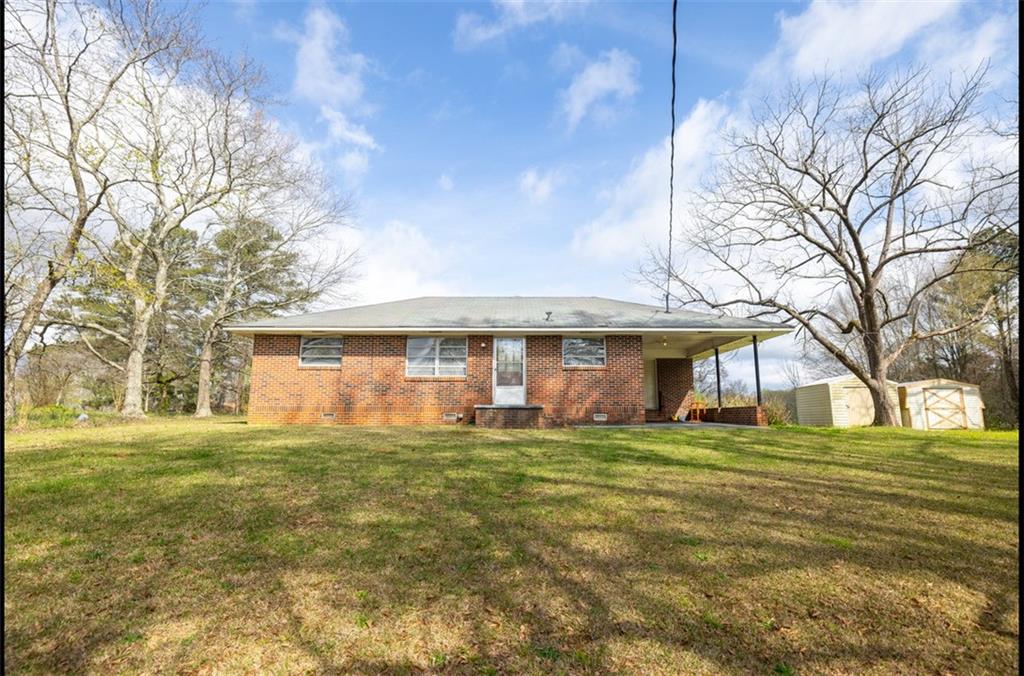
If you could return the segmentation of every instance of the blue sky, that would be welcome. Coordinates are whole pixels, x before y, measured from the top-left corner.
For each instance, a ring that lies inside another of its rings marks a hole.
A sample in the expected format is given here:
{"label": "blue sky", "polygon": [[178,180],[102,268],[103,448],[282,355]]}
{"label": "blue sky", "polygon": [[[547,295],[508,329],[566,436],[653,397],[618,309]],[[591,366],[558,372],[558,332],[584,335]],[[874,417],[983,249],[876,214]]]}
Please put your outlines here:
{"label": "blue sky", "polygon": [[[227,52],[246,51],[268,69],[268,91],[281,102],[272,112],[355,201],[351,227],[337,231],[337,244],[361,250],[360,278],[349,291],[357,303],[430,294],[598,295],[652,302],[652,292],[636,281],[635,271],[649,246],[663,245],[667,226],[668,116],[672,10],[669,2],[620,4],[591,2],[395,3],[215,2],[204,10],[204,31],[216,47]],[[995,79],[1010,81],[1018,47],[1017,9],[1014,4],[937,2],[861,3],[681,2],[679,9],[677,189],[684,193],[707,167],[717,129],[759,95],[791,77],[806,77],[825,68],[851,77],[864,68],[924,62],[940,73],[991,60]],[[782,385],[781,363],[798,355],[793,340],[765,344],[767,385]],[[739,354],[731,370],[744,376],[747,356]]]}

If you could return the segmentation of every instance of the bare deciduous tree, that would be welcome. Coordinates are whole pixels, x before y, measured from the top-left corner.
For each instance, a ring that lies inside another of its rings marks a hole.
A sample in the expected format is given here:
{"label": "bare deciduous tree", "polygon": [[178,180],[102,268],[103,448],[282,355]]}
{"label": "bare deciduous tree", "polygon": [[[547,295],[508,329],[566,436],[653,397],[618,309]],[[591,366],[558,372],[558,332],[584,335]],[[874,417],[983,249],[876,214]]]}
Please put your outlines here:
{"label": "bare deciduous tree", "polygon": [[944,280],[975,270],[969,253],[1018,227],[1018,170],[1015,145],[994,134],[982,116],[981,98],[986,94],[983,69],[956,82],[935,86],[926,70],[866,77],[854,88],[825,79],[809,87],[794,85],[786,95],[765,101],[748,128],[732,132],[715,171],[694,204],[692,224],[680,246],[691,249],[690,267],[667,268],[665,261],[656,257],[644,271],[653,284],[663,287],[668,275],[677,302],[789,320],[870,388],[875,407],[875,425],[896,425],[896,411],[885,384],[890,365],[909,347],[927,338],[953,333],[980,319],[986,310],[954,324],[924,328],[918,320],[922,299]]}
{"label": "bare deciduous tree", "polygon": [[207,298],[207,309],[200,317],[201,344],[195,416],[202,417],[212,415],[210,404],[214,348],[217,343],[227,340],[223,328],[228,321],[270,315],[278,311],[302,307],[336,290],[350,275],[354,257],[352,252],[335,251],[322,247],[329,227],[343,225],[349,208],[347,203],[334,197],[325,179],[312,167],[300,161],[289,161],[287,151],[274,154],[281,158],[274,176],[266,178],[257,194],[248,193],[229,208],[221,210],[225,223],[200,251],[206,273],[196,279]]}
{"label": "bare deciduous tree", "polygon": [[16,367],[55,288],[62,283],[74,263],[83,234],[112,183],[105,170],[112,143],[109,114],[126,73],[146,66],[176,49],[188,33],[189,9],[181,4],[173,7],[147,0],[110,0],[106,3],[52,0],[29,2],[5,2],[4,93],[5,161],[5,242],[16,241],[24,245],[19,256],[5,259],[5,301],[13,301],[17,310],[5,314],[5,419],[13,414]]}
{"label": "bare deciduous tree", "polygon": [[[119,272],[124,281],[119,291],[127,293],[131,310],[126,326],[112,326],[109,322],[87,320],[73,311],[54,318],[55,322],[102,334],[122,344],[127,350],[124,363],[118,366],[124,372],[124,397],[120,412],[126,417],[144,416],[144,362],[151,323],[167,301],[177,269],[196,252],[182,249],[180,236],[190,223],[200,229],[213,215],[212,209],[233,192],[256,190],[267,165],[279,159],[263,153],[265,137],[274,133],[270,125],[254,111],[254,89],[261,75],[248,61],[227,62],[207,53],[198,59],[183,52],[178,59],[168,60],[159,67],[135,68],[127,85],[133,104],[126,107],[124,123],[119,126],[117,169],[124,180],[106,191],[101,212],[112,221],[115,234],[108,239],[99,234],[89,239],[104,266]],[[152,262],[151,275],[141,274],[147,262]]]}
{"label": "bare deciduous tree", "polygon": [[23,378],[33,406],[64,405],[69,391],[83,372],[83,363],[89,359],[79,345],[58,343],[53,345],[39,344],[27,352]]}
{"label": "bare deciduous tree", "polygon": [[794,361],[786,360],[782,366],[782,371],[791,389],[795,389],[803,383],[802,369],[798,363]]}

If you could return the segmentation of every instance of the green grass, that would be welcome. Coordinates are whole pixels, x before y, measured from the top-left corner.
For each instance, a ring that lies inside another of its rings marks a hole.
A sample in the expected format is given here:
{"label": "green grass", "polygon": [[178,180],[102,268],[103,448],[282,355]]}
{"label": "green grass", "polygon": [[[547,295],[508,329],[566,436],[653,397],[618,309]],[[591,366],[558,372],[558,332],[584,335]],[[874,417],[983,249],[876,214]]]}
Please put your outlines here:
{"label": "green grass", "polygon": [[239,421],[178,419],[84,429],[34,431],[8,435],[5,444],[5,669],[11,672],[199,672],[692,673],[1015,672],[1019,666],[1017,433],[924,433],[905,430],[593,430],[503,431],[460,427],[380,428],[249,426]]}

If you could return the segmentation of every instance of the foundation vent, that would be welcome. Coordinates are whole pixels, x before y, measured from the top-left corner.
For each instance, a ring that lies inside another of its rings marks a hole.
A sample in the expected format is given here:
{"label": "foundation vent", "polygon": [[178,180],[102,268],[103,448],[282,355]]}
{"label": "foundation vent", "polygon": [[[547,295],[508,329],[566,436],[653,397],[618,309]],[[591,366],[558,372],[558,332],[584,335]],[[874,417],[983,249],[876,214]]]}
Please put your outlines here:
{"label": "foundation vent", "polygon": [[322,419],[332,420],[336,418],[336,414],[333,412],[324,412],[320,414]]}
{"label": "foundation vent", "polygon": [[457,422],[462,418],[462,414],[458,413],[451,412],[447,412],[442,414],[442,420],[446,422]]}
{"label": "foundation vent", "polygon": [[592,415],[595,422],[606,422],[608,419],[608,413],[596,413]]}

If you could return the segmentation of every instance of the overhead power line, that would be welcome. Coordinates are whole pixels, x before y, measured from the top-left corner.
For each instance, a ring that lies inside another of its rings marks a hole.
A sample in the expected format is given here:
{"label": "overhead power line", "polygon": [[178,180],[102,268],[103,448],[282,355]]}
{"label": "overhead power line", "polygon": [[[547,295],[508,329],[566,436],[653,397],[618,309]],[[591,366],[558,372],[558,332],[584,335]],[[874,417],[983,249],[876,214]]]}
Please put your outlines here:
{"label": "overhead power line", "polygon": [[675,126],[676,78],[677,44],[677,33],[676,20],[678,0],[672,0],[672,51],[671,74],[671,120],[670,153],[669,207],[668,244],[666,263],[665,312],[669,314],[670,287],[672,268],[673,229],[674,185]]}

